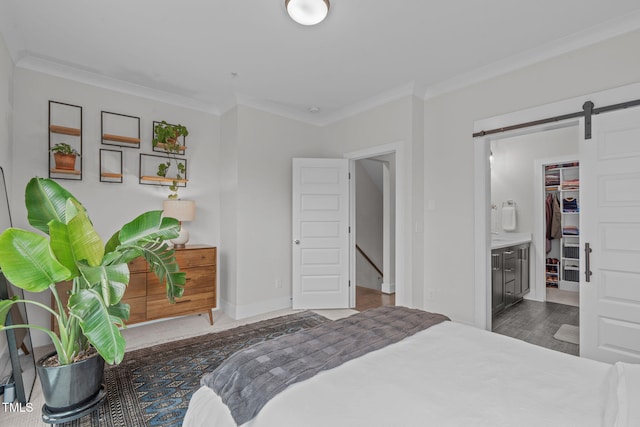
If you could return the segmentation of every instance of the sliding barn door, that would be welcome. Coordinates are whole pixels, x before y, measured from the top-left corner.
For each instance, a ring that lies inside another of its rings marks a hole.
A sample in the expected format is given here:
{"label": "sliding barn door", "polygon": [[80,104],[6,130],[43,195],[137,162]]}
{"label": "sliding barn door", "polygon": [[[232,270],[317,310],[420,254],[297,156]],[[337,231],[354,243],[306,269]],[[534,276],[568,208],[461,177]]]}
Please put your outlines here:
{"label": "sliding barn door", "polygon": [[349,163],[347,159],[293,159],[293,194],[292,267],[292,283],[293,309],[349,308]]}
{"label": "sliding barn door", "polygon": [[598,114],[593,117],[592,139],[582,139],[580,172],[581,232],[583,246],[580,293],[580,348],[581,356],[609,362],[622,361],[640,363],[640,107]]}

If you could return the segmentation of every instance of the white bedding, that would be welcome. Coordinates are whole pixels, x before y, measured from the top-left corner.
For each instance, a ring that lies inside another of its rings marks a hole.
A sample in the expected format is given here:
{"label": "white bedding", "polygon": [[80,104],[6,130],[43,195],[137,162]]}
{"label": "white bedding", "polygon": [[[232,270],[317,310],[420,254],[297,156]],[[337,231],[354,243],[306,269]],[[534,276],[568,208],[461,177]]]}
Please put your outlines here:
{"label": "white bedding", "polygon": [[[373,352],[302,382],[291,386],[271,400],[254,419],[242,426],[249,427],[405,426],[448,426],[527,427],[552,426],[575,427],[602,426],[609,387],[610,365],[557,352],[465,325],[447,321],[432,327],[385,348]],[[183,427],[237,427],[229,411],[211,389],[203,387],[192,396]]]}

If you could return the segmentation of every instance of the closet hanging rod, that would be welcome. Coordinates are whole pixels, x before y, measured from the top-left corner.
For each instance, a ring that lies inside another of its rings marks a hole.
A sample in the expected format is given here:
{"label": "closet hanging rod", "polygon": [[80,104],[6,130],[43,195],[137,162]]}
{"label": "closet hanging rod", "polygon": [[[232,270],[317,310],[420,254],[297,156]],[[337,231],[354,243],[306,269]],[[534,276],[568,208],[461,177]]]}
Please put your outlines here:
{"label": "closet hanging rod", "polygon": [[484,136],[540,125],[544,124],[557,122],[576,118],[585,117],[585,139],[591,139],[591,116],[602,113],[633,107],[640,106],[640,99],[636,100],[595,108],[593,102],[588,101],[583,104],[583,111],[563,115],[555,116],[547,118],[508,126],[489,130],[485,130],[473,133],[473,138]]}

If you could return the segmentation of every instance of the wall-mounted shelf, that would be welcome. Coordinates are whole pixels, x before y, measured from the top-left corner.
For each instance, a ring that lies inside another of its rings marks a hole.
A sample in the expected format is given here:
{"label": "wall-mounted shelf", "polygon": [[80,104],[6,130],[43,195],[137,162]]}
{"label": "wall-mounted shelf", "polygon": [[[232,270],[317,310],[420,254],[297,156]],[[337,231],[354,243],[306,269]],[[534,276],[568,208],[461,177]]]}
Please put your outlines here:
{"label": "wall-mounted shelf", "polygon": [[73,128],[55,125],[50,125],[49,128],[52,133],[68,135],[73,136],[80,136],[81,134],[81,129],[77,128]]}
{"label": "wall-mounted shelf", "polygon": [[81,175],[81,171],[77,170],[71,170],[63,169],[51,168],[50,171],[50,173],[56,174],[69,175]]}
{"label": "wall-mounted shelf", "polygon": [[140,118],[135,116],[105,111],[101,111],[101,134],[102,144],[134,148],[140,148]]}
{"label": "wall-mounted shelf", "polygon": [[[49,154],[48,159],[48,164],[49,178],[65,180],[82,180],[83,160],[82,156],[83,142],[82,130],[83,126],[82,108],[81,106],[49,100],[48,147]],[[66,168],[65,165],[57,165],[54,154],[50,150],[58,144],[67,144],[79,154]]]}
{"label": "wall-mounted shelf", "polygon": [[103,134],[103,140],[131,144],[139,144],[140,142],[140,138],[136,138],[117,135],[107,134]]}
{"label": "wall-mounted shelf", "polygon": [[186,183],[189,181],[186,179],[179,179],[167,177],[151,176],[141,176],[140,179],[144,181],[153,181],[171,183],[175,181],[179,183]]}
{"label": "wall-mounted shelf", "polygon": [[[166,153],[166,144],[160,143],[154,147],[154,150],[155,151],[165,151]],[[186,146],[179,145],[178,148],[179,151],[181,151],[181,153],[175,153],[177,154],[184,155],[184,151],[186,150]],[[155,150],[157,147],[158,149],[159,150]]]}
{"label": "wall-mounted shelf", "polygon": [[[185,155],[186,145],[186,137],[182,136],[179,136],[176,142],[178,143],[178,152],[171,154],[181,155]],[[152,150],[155,152],[167,153],[165,144],[159,144],[155,146],[152,145]],[[155,129],[156,125],[160,124],[162,122],[153,121],[152,134],[155,139]],[[171,124],[169,125],[175,126],[175,124]]]}
{"label": "wall-mounted shelf", "polygon": [[[139,183],[147,185],[156,185],[169,186],[176,182],[179,187],[186,187],[188,181],[187,174],[187,159],[183,158],[177,158],[159,155],[145,154],[140,153],[139,166]],[[170,166],[166,172],[166,176],[158,176],[157,173],[159,164],[170,162]],[[176,163],[182,164],[185,172],[183,173],[181,178],[175,178],[178,174]]]}
{"label": "wall-mounted shelf", "polygon": [[123,183],[123,155],[121,150],[100,149],[99,152],[100,176],[100,182],[115,183]]}
{"label": "wall-mounted shelf", "polygon": [[102,172],[101,175],[101,177],[106,178],[121,178],[124,176],[120,173],[116,173]]}

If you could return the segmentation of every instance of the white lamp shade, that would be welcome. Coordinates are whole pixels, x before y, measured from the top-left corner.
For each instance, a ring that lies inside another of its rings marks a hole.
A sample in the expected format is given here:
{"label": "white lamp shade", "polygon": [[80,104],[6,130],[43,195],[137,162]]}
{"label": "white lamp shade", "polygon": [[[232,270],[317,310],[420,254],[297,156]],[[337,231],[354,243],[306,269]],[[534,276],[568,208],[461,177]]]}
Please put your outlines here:
{"label": "white lamp shade", "polygon": [[176,219],[179,221],[193,221],[195,218],[195,201],[189,200],[163,200],[163,205],[164,217],[171,217]]}
{"label": "white lamp shade", "polygon": [[293,20],[302,25],[314,25],[319,23],[324,20],[328,13],[329,9],[329,0],[285,0],[285,6],[289,15]]}

